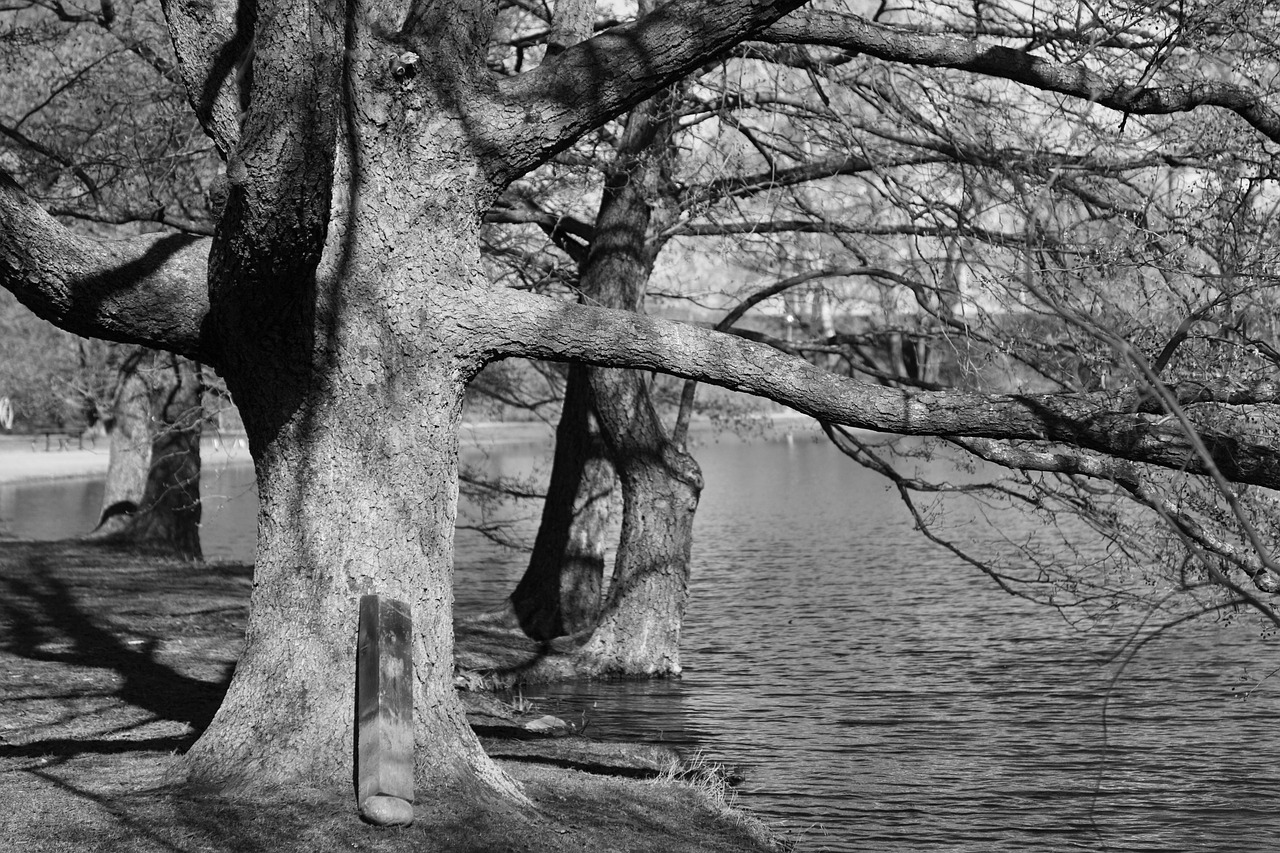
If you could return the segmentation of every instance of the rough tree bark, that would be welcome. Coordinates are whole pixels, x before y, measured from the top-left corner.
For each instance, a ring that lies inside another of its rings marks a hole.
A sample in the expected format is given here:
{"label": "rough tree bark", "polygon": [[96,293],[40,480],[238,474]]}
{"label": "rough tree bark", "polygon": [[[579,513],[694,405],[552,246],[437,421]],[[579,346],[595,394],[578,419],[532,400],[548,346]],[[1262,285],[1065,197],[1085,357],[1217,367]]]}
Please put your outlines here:
{"label": "rough tree bark", "polygon": [[[407,601],[414,614],[416,770],[422,792],[491,790],[518,802],[521,792],[484,754],[463,716],[452,685],[452,537],[457,495],[457,437],[464,385],[488,359],[519,354],[499,328],[518,307],[478,280],[480,219],[500,189],[574,140],[798,4],[676,0],[642,21],[602,34],[522,76],[495,84],[484,63],[497,5],[485,3],[353,4],[288,0],[258,2],[252,22],[226,0],[205,4],[165,3],[165,13],[196,114],[227,160],[228,197],[202,279],[199,241],[143,237],[108,245],[75,238],[46,216],[4,175],[0,189],[0,277],[34,311],[74,331],[171,349],[217,366],[243,413],[260,489],[258,556],[245,649],[221,710],[180,766],[185,779],[224,788],[261,789],[301,780],[329,785],[352,779],[354,642],[358,599],[371,592]],[[239,50],[253,36],[254,87],[242,122],[234,79]]]}
{"label": "rough tree bark", "polygon": [[583,675],[628,677],[676,675],[680,673],[679,644],[687,598],[693,521],[703,483],[699,467],[691,456],[671,442],[653,407],[646,384],[635,372],[592,380],[600,415],[622,487],[624,505],[622,527],[615,566],[606,602],[592,636],[576,654],[577,671]]}
{"label": "rough tree bark", "polygon": [[422,789],[489,787],[517,799],[516,787],[485,757],[461,713],[452,688],[452,534],[457,498],[457,439],[464,385],[488,359],[515,352],[498,349],[509,304],[478,280],[479,222],[500,188],[585,131],[679,76],[683,70],[781,15],[793,4],[713,8],[678,0],[643,20],[562,52],[555,61],[496,88],[485,67],[485,42],[497,8],[487,3],[410,4],[406,9],[283,2],[257,4],[254,86],[243,128],[207,97],[208,81],[230,72],[221,44],[236,41],[223,16],[171,4],[166,8],[194,103],[228,156],[228,200],[210,255],[208,323],[215,360],[243,414],[260,485],[258,560],[246,648],[221,710],[183,763],[190,778],[232,788],[302,778],[350,778],[351,698],[343,673],[351,672],[357,598],[371,592],[407,601],[414,613],[417,770]]}
{"label": "rough tree bark", "polygon": [[[657,676],[680,673],[679,640],[687,598],[693,516],[703,482],[696,462],[670,438],[654,408],[647,384],[635,372],[576,366],[570,370],[548,492],[530,566],[511,599],[526,633],[541,641],[590,628],[593,633],[575,657],[574,675]],[[580,266],[579,288],[583,302],[641,312],[648,280],[663,242],[650,235],[651,193],[675,190],[663,166],[671,130],[662,114],[670,109],[668,94],[636,107],[628,117],[615,164],[607,174],[591,244]],[[608,506],[598,498],[617,470],[623,498],[622,530],[607,602],[600,604]],[[593,435],[590,411],[597,412],[601,436]],[[574,6],[588,6],[577,0],[565,10],[571,18],[581,14]],[[598,445],[601,437],[608,448],[608,463],[601,457]],[[641,0],[640,13],[652,12],[654,3]]]}
{"label": "rough tree bark", "polygon": [[[593,402],[622,488],[623,506],[622,528],[608,597],[592,636],[576,655],[579,673],[627,677],[672,675],[680,673],[679,642],[687,599],[693,520],[703,483],[697,461],[671,439],[655,410],[647,383],[637,371],[590,368],[589,373]],[[617,165],[607,175],[593,240],[580,282],[585,301],[607,307],[639,312],[660,244],[650,239],[649,228],[653,213],[649,195],[669,179],[663,166],[670,129],[662,113],[669,108],[669,98],[657,97],[637,107],[629,115]]]}
{"label": "rough tree bark", "polygon": [[[600,590],[598,566],[575,560],[565,549],[604,532],[603,525],[583,525],[570,533],[575,505],[584,503],[592,484],[582,477],[588,447],[587,388],[609,455],[621,483],[623,503],[622,530],[608,596],[590,637],[575,656],[573,675],[639,677],[679,674],[679,640],[687,598],[693,519],[702,485],[700,470],[693,458],[671,439],[656,412],[646,382],[634,371],[575,367],[571,372],[564,413],[560,422],[551,479],[531,568],[516,591],[529,611],[563,612],[563,587]],[[579,288],[583,303],[640,312],[654,262],[664,243],[649,234],[653,210],[649,195],[674,188],[664,167],[670,128],[663,114],[670,110],[669,94],[637,106],[628,117],[614,167],[608,171],[588,253],[580,265]],[[538,640],[576,631],[550,620],[536,626]],[[597,541],[590,551],[603,554],[605,543]],[[556,580],[533,586],[538,577]],[[528,633],[530,619],[521,621]],[[531,577],[535,564],[541,572]]]}

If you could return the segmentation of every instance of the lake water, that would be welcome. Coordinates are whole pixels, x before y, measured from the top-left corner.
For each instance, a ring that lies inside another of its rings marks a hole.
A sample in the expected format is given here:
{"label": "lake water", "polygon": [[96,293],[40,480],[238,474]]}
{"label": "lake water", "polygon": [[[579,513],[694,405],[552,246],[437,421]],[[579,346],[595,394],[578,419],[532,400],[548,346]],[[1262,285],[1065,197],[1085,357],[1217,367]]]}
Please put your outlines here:
{"label": "lake water", "polygon": [[[727,442],[697,449],[708,482],[697,521],[691,603],[686,620],[682,679],[667,682],[559,686],[526,690],[524,696],[557,714],[588,724],[587,734],[663,741],[742,769],[739,802],[800,841],[800,851],[1069,851],[1274,850],[1280,820],[1280,674],[1241,699],[1258,678],[1280,666],[1275,647],[1251,625],[1199,621],[1162,636],[1122,669],[1112,658],[1128,631],[1079,632],[1046,609],[1016,598],[913,532],[910,519],[886,484],[817,442],[750,444]],[[91,526],[100,498],[100,483],[67,482],[0,487],[0,533],[53,539]],[[205,549],[208,558],[251,560],[255,498],[248,467],[207,464]],[[523,570],[522,557],[467,533],[459,536],[457,590],[462,610],[490,607],[509,591]],[[520,473],[535,467],[541,448],[495,447],[479,462],[495,472]]]}

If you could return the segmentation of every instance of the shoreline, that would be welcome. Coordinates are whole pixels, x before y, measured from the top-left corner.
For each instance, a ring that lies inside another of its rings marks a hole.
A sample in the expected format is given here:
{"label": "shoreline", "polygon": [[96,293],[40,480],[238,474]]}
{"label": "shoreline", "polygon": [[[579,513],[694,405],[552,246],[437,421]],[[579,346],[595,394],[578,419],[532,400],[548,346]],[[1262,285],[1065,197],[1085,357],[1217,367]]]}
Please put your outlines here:
{"label": "shoreline", "polygon": [[242,646],[253,575],[244,564],[210,565],[198,573],[164,557],[71,541],[0,541],[0,577],[13,592],[5,605],[17,617],[0,623],[0,666],[12,683],[13,724],[0,736],[0,793],[11,806],[6,830],[14,849],[54,850],[93,849],[160,851],[197,849],[230,853],[252,848],[290,853],[363,849],[409,853],[513,849],[511,838],[522,838],[520,849],[551,853],[591,850],[662,850],[666,853],[772,853],[788,847],[785,835],[731,804],[728,775],[694,756],[682,758],[662,745],[600,740],[534,728],[544,710],[506,706],[487,693],[461,693],[467,720],[494,761],[523,786],[536,812],[453,786],[419,786],[413,827],[392,830],[372,828],[359,819],[350,778],[309,787],[303,782],[269,795],[238,798],[201,789],[163,786],[176,761],[213,719]]}
{"label": "shoreline", "polygon": [[[109,463],[109,438],[100,438],[82,448],[44,450],[44,439],[41,435],[0,435],[0,486],[73,479],[105,477]],[[460,432],[460,440],[463,447],[533,443],[551,439],[554,428],[538,422],[518,423],[465,423]],[[250,464],[251,460],[244,434],[204,436],[201,442],[201,454],[204,465]]]}
{"label": "shoreline", "polygon": [[[109,462],[109,440],[105,437],[82,449],[44,449],[42,445],[46,440],[40,435],[0,435],[0,487],[61,480],[105,477]],[[531,422],[465,422],[460,429],[460,445],[464,450],[497,445],[533,444],[552,441],[554,434],[554,424]],[[204,436],[201,443],[204,464],[249,464],[251,460],[243,434]],[[765,433],[775,432],[785,436],[797,432],[816,432],[812,418],[798,413],[786,412],[760,417]],[[708,419],[700,418],[694,421],[690,431],[703,436],[718,429]]]}

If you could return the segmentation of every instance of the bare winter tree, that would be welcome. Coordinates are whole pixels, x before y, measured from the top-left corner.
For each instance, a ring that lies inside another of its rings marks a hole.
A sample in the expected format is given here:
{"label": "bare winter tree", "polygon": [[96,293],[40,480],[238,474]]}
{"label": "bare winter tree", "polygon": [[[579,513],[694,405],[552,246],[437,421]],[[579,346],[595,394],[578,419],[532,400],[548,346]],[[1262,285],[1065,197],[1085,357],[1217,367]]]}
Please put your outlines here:
{"label": "bare winter tree", "polygon": [[[1280,469],[1270,441],[1243,431],[1192,429],[1101,392],[1006,394],[902,389],[851,379],[742,337],[493,286],[479,274],[480,220],[505,186],[568,148],[578,138],[773,25],[800,4],[675,0],[504,76],[489,69],[497,5],[460,2],[386,4],[256,3],[250,14],[217,0],[209,5],[165,5],[182,79],[196,115],[226,163],[228,193],[212,239],[164,233],[101,241],[69,233],[6,175],[0,178],[0,281],[41,316],[78,333],[148,345],[197,358],[220,372],[241,409],[256,466],[261,501],[257,564],[246,646],[223,707],[182,763],[189,779],[226,788],[261,788],[296,779],[341,784],[351,779],[353,643],[358,597],[370,591],[410,601],[415,625],[417,773],[421,788],[444,796],[523,795],[484,755],[461,715],[452,686],[451,582],[459,423],[465,383],[488,361],[517,356],[663,371],[764,395],[832,423],[909,434],[1055,442],[1119,458],[1268,487],[1280,485]],[[1280,127],[1264,93],[1247,81],[1206,77],[1208,65],[1141,73],[1039,55],[974,36],[938,34],[817,10],[768,32],[775,41],[800,39],[895,62],[941,65],[1064,93],[1135,114],[1179,112],[1210,104],[1235,112],[1267,139],[1280,139]],[[252,40],[252,83],[245,95],[238,70]]]}

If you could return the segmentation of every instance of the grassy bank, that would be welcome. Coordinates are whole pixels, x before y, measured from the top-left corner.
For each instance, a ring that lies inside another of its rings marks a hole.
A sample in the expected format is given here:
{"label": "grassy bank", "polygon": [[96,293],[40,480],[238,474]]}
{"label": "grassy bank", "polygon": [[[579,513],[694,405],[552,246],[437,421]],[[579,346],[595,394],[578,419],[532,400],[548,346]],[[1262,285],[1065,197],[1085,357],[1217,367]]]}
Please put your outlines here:
{"label": "grassy bank", "polygon": [[465,800],[450,790],[421,792],[412,828],[380,830],[359,821],[351,791],[297,789],[266,801],[207,796],[163,787],[166,770],[212,718],[240,649],[252,572],[246,565],[214,565],[196,568],[150,556],[65,542],[43,543],[4,541],[0,543],[0,671],[3,675],[3,713],[0,719],[0,835],[13,850],[228,851],[628,851],[763,851],[773,846],[757,823],[727,807],[711,785],[689,786],[657,771],[664,758],[652,750],[568,739],[504,742],[503,731],[523,731],[490,702],[473,700],[476,716],[485,718],[485,744],[534,800],[532,810]]}

